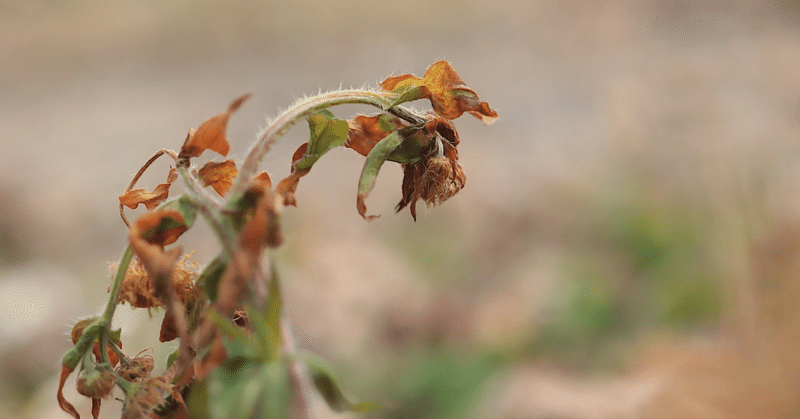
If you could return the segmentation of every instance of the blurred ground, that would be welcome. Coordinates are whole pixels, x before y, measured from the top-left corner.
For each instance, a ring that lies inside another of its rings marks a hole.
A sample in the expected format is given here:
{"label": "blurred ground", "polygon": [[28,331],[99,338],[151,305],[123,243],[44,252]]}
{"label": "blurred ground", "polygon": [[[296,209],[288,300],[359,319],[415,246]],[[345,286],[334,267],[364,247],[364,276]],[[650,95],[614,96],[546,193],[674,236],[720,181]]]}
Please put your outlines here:
{"label": "blurred ground", "polygon": [[[438,58],[449,59],[470,87],[502,115],[490,128],[467,116],[458,121],[467,186],[456,197],[412,221],[408,213],[391,214],[400,196],[400,168],[385,167],[368,204],[383,217],[368,225],[354,211],[356,183],[362,159],[348,150],[333,150],[300,185],[297,209],[287,209],[282,265],[288,302],[300,344],[329,358],[352,394],[390,406],[374,418],[796,418],[800,412],[800,281],[800,36],[800,5],[794,1],[743,1],[499,2],[398,0],[378,7],[350,0],[336,2],[0,1],[0,409],[0,417],[67,417],[54,402],[60,356],[68,349],[67,324],[101,309],[109,280],[105,262],[119,257],[127,234],[117,215],[117,196],[153,150],[179,147],[186,133],[244,91],[255,94],[229,125],[233,156],[240,159],[264,120],[297,97],[340,86],[375,85],[387,75],[423,71]],[[127,349],[152,347],[158,363],[172,347],[155,341],[158,319],[123,308],[118,315]],[[298,126],[263,164],[278,179],[288,172],[291,152],[308,134]],[[200,262],[213,255],[214,242],[199,230],[183,238]],[[161,183],[163,162],[144,183]],[[113,417],[119,402],[104,403],[104,415]],[[336,112],[342,117],[371,109],[347,108]],[[331,414],[320,404],[319,417],[362,417]]]}

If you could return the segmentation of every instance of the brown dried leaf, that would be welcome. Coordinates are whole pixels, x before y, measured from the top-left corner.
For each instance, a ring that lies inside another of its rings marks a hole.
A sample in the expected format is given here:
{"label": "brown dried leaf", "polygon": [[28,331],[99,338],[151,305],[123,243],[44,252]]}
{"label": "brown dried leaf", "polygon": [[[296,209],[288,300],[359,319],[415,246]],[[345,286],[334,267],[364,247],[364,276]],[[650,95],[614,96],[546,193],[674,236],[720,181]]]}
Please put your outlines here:
{"label": "brown dried leaf", "polygon": [[448,119],[456,119],[466,112],[482,120],[484,124],[490,125],[498,118],[498,114],[485,102],[481,102],[476,93],[465,84],[449,62],[442,60],[430,65],[422,79],[411,74],[406,74],[387,78],[380,84],[382,89],[399,93],[403,93],[415,88],[420,88],[420,97],[430,99],[433,109],[441,116]]}
{"label": "brown dried leaf", "polygon": [[66,400],[63,394],[63,388],[68,377],[72,373],[73,369],[67,366],[62,364],[62,367],[59,384],[57,391],[57,400],[60,407],[63,411],[71,415],[76,419],[80,419],[80,415],[72,404]]}
{"label": "brown dried leaf", "polygon": [[266,190],[270,190],[272,186],[272,182],[269,174],[265,171],[259,174],[254,178],[253,182],[256,184],[260,185],[262,188]]}
{"label": "brown dried leaf", "polygon": [[176,168],[171,168],[167,179],[167,183],[159,184],[153,191],[149,191],[143,188],[132,190],[119,196],[120,205],[124,205],[132,209],[136,209],[139,204],[144,204],[148,210],[152,210],[167,199],[169,195],[169,190],[171,185],[178,177]]}
{"label": "brown dried leaf", "polygon": [[229,150],[229,144],[226,137],[226,133],[227,125],[230,115],[238,109],[251,95],[248,93],[237,98],[231,103],[226,111],[211,118],[200,125],[194,133],[190,133],[180,151],[180,156],[185,157],[196,157],[201,155],[206,149],[214,151],[226,157]]}
{"label": "brown dried leaf", "polygon": [[[239,245],[240,249],[248,253],[252,259],[258,260],[263,251],[266,246],[273,247],[277,247],[282,243],[283,239],[280,229],[278,209],[275,201],[276,197],[268,190],[261,189],[259,196],[254,209],[250,217],[241,230],[239,237]],[[250,188],[261,188],[261,185],[254,185]]]}
{"label": "brown dried leaf", "polygon": [[359,115],[347,121],[350,130],[346,141],[345,146],[354,150],[363,156],[367,156],[375,144],[396,130],[409,124],[393,115],[383,113],[371,116],[363,115]]}
{"label": "brown dried leaf", "polygon": [[[138,218],[132,225],[129,232],[129,239],[134,246],[134,241],[142,241],[148,244],[156,245],[162,248],[167,245],[174,243],[188,228],[185,223],[183,217],[178,211],[168,210],[162,210],[145,214]],[[147,260],[139,255],[144,262],[147,267]]]}
{"label": "brown dried leaf", "polygon": [[278,196],[282,197],[284,205],[296,206],[295,194],[300,178],[301,178],[310,172],[310,169],[297,169],[294,163],[302,159],[306,152],[308,146],[307,142],[298,147],[292,157],[292,163],[291,172],[289,176],[279,182],[276,188],[276,192]]}
{"label": "brown dried leaf", "polygon": [[101,404],[101,399],[93,398],[92,399],[92,408],[91,410],[93,419],[98,419],[99,417],[100,410]]}
{"label": "brown dried leaf", "polygon": [[166,342],[171,341],[179,337],[179,331],[176,325],[174,313],[170,310],[167,310],[163,319],[160,330],[159,339],[160,342]]}
{"label": "brown dried leaf", "polygon": [[231,188],[233,183],[233,179],[237,176],[238,172],[235,162],[230,159],[223,162],[207,162],[198,172],[198,176],[204,186],[210,186],[221,196],[225,196]]}

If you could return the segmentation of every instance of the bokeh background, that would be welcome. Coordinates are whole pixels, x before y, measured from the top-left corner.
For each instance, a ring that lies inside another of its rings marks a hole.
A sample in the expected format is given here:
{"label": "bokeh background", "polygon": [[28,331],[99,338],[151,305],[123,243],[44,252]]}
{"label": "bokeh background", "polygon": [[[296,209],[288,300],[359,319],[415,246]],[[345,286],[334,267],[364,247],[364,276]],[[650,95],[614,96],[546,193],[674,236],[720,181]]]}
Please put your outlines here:
{"label": "bokeh background", "polygon": [[[255,95],[232,119],[229,129],[233,157],[241,160],[259,127],[298,97],[341,86],[375,85],[386,76],[412,72],[420,75],[436,59],[448,58],[470,86],[501,115],[490,128],[467,115],[457,121],[467,187],[443,205],[423,211],[415,224],[408,213],[393,214],[403,176],[398,165],[384,167],[367,205],[380,219],[366,224],[355,211],[356,183],[363,159],[348,149],[334,150],[300,183],[298,207],[285,210],[285,244],[280,254],[280,267],[298,344],[329,359],[351,396],[385,403],[387,410],[367,415],[332,414],[318,399],[314,404],[319,418],[797,418],[800,410],[800,11],[798,1],[394,1],[390,3],[291,1],[108,1],[19,0],[0,3],[0,418],[68,418],[54,403],[60,357],[70,346],[64,334],[77,319],[101,310],[110,278],[106,263],[120,257],[127,235],[117,213],[117,197],[143,162],[158,148],[179,148],[188,129],[224,109],[232,98],[249,91]],[[174,344],[156,342],[161,313],[133,311],[124,306],[117,316],[127,351],[150,350],[160,367]],[[291,153],[309,134],[298,125],[262,164],[278,180],[288,173]],[[201,264],[215,254],[209,231],[197,227],[181,240]],[[152,187],[164,180],[166,161],[154,165],[141,185]],[[69,380],[67,395],[86,416],[90,411]],[[121,403],[111,400],[103,405],[103,417],[116,417]],[[373,109],[347,106],[334,111],[342,118]]]}

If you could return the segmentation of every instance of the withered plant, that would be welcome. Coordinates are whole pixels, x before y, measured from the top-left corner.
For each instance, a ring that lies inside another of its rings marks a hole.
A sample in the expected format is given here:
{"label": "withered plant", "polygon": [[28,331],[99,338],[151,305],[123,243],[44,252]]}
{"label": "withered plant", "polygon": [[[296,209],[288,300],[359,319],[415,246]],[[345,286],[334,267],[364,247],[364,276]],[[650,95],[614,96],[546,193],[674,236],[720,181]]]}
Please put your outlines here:
{"label": "withered plant", "polygon": [[[338,90],[299,100],[276,118],[258,135],[240,166],[232,160],[209,162],[195,171],[192,160],[209,150],[226,157],[230,148],[225,133],[229,118],[250,96],[237,97],[227,109],[189,132],[179,151],[159,150],[145,163],[119,198],[120,212],[128,231],[129,243],[116,267],[103,316],[82,320],[71,330],[74,347],[64,355],[57,397],[61,409],[79,419],[76,408],[62,396],[66,380],[77,367],[77,391],[92,400],[92,417],[98,418],[101,401],[108,398],[116,386],[124,393],[122,418],[308,418],[311,414],[307,397],[313,387],[334,411],[361,411],[377,408],[374,404],[353,402],[344,396],[328,365],[316,355],[296,351],[283,304],[273,250],[282,244],[280,214],[284,205],[296,205],[295,193],[300,180],[325,153],[338,145],[350,148],[366,157],[358,184],[356,207],[362,218],[370,220],[365,203],[383,163],[389,160],[403,165],[402,197],[396,211],[408,207],[415,220],[417,201],[436,206],[464,188],[465,175],[458,161],[459,137],[452,121],[467,111],[489,125],[498,115],[467,86],[447,61],[437,61],[420,78],[409,74],[386,78],[377,89]],[[120,340],[121,330],[110,329],[116,306],[126,302],[136,308],[165,308],[159,339],[163,342],[178,339],[178,348],[168,358],[166,371],[156,374],[152,355],[127,356]],[[259,171],[259,162],[277,140],[300,120],[307,120],[311,138],[293,154],[290,175],[273,186],[268,172]],[[172,246],[195,222],[199,213],[219,240],[220,252],[201,269],[177,246]],[[166,155],[174,160],[165,182],[152,190],[133,189],[138,179],[157,158]],[[342,104],[367,104],[381,109],[376,115],[360,115],[348,120],[338,119],[327,109]],[[433,111],[422,112],[400,105],[417,99],[429,99]],[[134,209],[143,204],[149,211],[130,223],[123,209]],[[185,193],[169,200],[170,187],[180,177]]]}

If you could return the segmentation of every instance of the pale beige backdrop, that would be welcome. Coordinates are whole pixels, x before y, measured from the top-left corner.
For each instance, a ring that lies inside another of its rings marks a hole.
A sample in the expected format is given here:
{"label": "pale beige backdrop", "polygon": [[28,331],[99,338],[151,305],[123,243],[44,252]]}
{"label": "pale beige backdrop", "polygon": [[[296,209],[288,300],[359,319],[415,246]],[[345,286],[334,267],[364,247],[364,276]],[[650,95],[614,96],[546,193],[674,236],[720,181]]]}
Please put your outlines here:
{"label": "pale beige backdrop", "polygon": [[[362,158],[346,148],[328,154],[300,184],[297,208],[287,208],[281,270],[299,344],[330,359],[351,394],[388,405],[371,418],[678,418],[796,418],[800,412],[800,80],[800,5],[795,1],[392,1],[116,1],[0,0],[0,418],[66,418],[54,402],[60,356],[70,347],[64,334],[75,320],[101,309],[109,280],[107,265],[121,254],[127,233],[117,214],[117,196],[153,150],[180,147],[187,130],[225,108],[230,100],[247,91],[255,96],[233,117],[229,130],[233,157],[239,159],[265,120],[298,97],[342,86],[375,85],[386,76],[423,70],[439,58],[451,61],[468,85],[501,114],[491,128],[466,115],[457,121],[467,187],[444,205],[421,212],[419,220],[391,211],[400,197],[400,168],[385,166],[368,205],[383,217],[366,224],[355,211],[355,191]],[[161,311],[153,317],[123,308],[118,316],[126,349],[133,354],[150,347],[159,369],[172,346],[155,341]],[[288,173],[291,152],[309,135],[300,125],[268,157],[262,166],[278,179]],[[214,241],[200,227],[183,238],[200,264],[214,254]],[[162,181],[168,164],[162,162],[143,181],[150,188]],[[108,399],[102,417],[116,417],[121,403]],[[334,112],[341,117],[372,110],[351,106]],[[318,417],[365,417],[333,414],[317,401]],[[79,401],[70,378],[67,397]]]}

